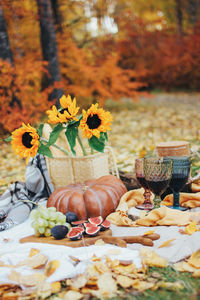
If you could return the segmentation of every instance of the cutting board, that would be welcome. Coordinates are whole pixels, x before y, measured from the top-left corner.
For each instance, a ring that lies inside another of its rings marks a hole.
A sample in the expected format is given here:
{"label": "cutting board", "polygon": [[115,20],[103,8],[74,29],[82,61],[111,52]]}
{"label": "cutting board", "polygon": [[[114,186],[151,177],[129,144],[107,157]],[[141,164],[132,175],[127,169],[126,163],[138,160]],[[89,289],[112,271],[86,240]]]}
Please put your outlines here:
{"label": "cutting board", "polygon": [[102,231],[95,237],[84,236],[84,238],[76,241],[72,241],[66,237],[66,238],[59,240],[57,240],[53,237],[52,236],[48,237],[37,237],[33,235],[25,237],[21,239],[20,238],[20,243],[46,243],[51,244],[62,245],[72,247],[78,247],[90,245],[95,244],[95,242],[105,236],[112,236],[112,231],[109,229],[110,230]]}

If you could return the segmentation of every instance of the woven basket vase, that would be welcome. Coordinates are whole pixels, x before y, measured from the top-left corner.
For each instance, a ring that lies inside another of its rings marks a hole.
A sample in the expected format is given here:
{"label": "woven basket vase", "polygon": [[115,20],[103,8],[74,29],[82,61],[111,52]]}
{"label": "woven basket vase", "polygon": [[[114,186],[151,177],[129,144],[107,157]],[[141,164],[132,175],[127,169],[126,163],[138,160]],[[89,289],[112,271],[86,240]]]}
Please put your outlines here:
{"label": "woven basket vase", "polygon": [[[67,156],[50,158],[46,157],[46,162],[48,171],[53,185],[55,189],[74,183],[81,182],[92,179],[95,179],[105,175],[109,175],[111,173],[119,178],[118,172],[116,167],[111,169],[109,165],[113,165],[113,158],[110,150],[106,149],[105,153],[96,153],[92,155],[77,157],[69,157]],[[116,165],[114,160],[115,167]]]}

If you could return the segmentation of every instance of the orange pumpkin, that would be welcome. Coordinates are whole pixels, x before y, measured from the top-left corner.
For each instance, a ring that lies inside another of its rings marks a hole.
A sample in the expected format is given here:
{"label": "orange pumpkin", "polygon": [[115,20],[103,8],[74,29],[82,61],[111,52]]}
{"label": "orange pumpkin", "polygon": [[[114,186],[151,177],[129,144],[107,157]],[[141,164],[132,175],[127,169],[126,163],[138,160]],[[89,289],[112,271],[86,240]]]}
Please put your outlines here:
{"label": "orange pumpkin", "polygon": [[125,186],[120,179],[112,175],[106,175],[108,176],[103,176],[97,179],[85,181],[84,183],[78,183],[69,185],[65,187],[60,188],[54,191],[49,198],[47,202],[47,207],[56,207],[57,211],[60,211],[65,214],[69,211],[73,212],[77,215],[79,219],[86,219],[90,217],[102,216],[105,219],[108,215],[114,211],[118,205],[119,201],[121,197],[127,190]]}

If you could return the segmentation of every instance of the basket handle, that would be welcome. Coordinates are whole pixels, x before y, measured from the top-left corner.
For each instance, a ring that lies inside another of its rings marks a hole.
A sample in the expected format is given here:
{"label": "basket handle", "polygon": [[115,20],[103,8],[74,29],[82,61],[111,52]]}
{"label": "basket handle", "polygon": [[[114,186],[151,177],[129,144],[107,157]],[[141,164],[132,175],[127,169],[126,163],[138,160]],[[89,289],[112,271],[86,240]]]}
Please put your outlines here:
{"label": "basket handle", "polygon": [[115,177],[119,178],[119,172],[117,166],[116,157],[114,153],[113,148],[109,146],[105,146],[105,150],[109,151],[108,152],[109,162],[109,168],[111,172],[111,174],[117,176]]}

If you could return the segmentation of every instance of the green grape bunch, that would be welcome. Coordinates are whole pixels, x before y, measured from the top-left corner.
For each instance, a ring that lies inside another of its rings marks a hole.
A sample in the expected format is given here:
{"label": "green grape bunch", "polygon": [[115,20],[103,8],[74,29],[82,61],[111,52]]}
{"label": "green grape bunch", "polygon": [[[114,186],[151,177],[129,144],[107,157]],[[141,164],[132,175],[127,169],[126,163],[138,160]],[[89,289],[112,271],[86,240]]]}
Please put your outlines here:
{"label": "green grape bunch", "polygon": [[50,208],[42,207],[41,206],[31,211],[30,218],[33,220],[31,224],[34,230],[35,236],[44,236],[46,237],[51,236],[51,228],[55,227],[57,225],[64,225],[70,229],[70,224],[66,222],[66,217],[63,213],[59,212],[57,212],[55,207],[48,207]]}

